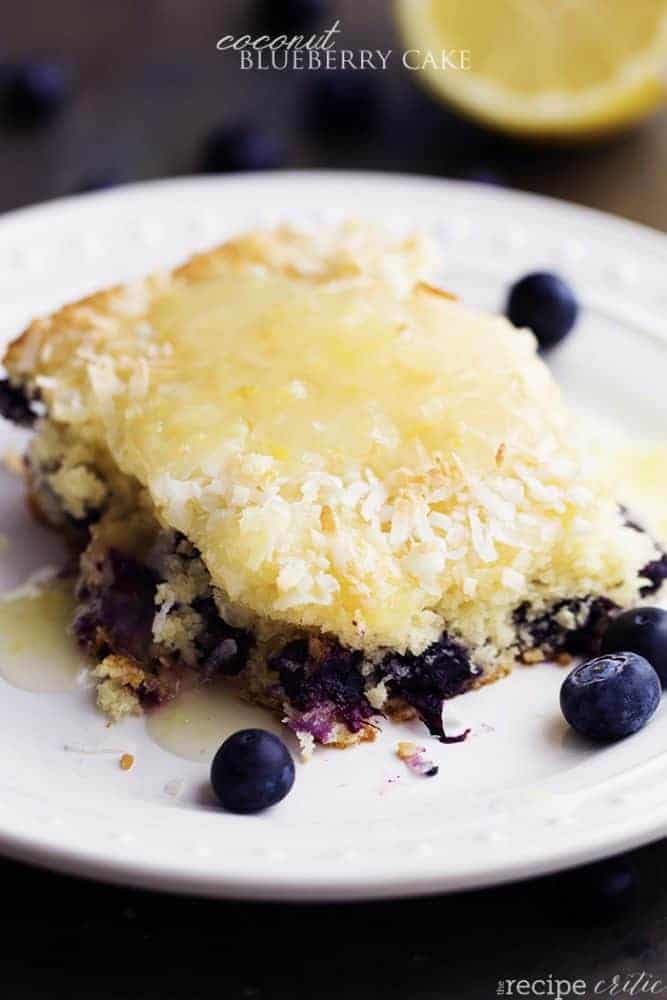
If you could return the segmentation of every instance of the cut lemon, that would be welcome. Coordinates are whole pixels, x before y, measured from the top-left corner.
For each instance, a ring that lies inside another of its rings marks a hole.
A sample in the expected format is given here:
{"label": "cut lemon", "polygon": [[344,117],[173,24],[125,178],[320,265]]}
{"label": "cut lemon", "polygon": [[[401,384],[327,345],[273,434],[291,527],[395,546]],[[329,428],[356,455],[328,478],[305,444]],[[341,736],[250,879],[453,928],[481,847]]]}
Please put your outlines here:
{"label": "cut lemon", "polygon": [[550,137],[586,137],[612,131],[639,120],[665,103],[667,95],[667,0],[396,0],[396,12],[406,48],[403,62],[439,96],[473,117],[498,128],[521,134]]}

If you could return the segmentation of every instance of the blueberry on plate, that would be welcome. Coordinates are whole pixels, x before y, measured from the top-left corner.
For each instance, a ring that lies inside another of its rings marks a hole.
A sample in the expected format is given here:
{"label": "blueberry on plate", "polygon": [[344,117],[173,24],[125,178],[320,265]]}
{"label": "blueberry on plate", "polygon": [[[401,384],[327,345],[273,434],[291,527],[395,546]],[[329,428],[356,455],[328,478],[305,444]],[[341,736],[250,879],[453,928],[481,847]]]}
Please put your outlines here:
{"label": "blueberry on plate", "polygon": [[639,607],[624,612],[611,622],[603,635],[601,649],[602,654],[630,651],[644,657],[657,672],[663,687],[667,687],[667,611],[656,607]]}
{"label": "blueberry on plate", "polygon": [[573,728],[586,737],[598,741],[614,741],[630,735],[644,726],[657,709],[661,695],[661,685],[657,673],[645,658],[633,652],[621,652],[604,655],[581,663],[572,670],[561,687],[560,702],[564,717]]}
{"label": "blueberry on plate", "polygon": [[29,62],[15,66],[9,70],[4,84],[6,105],[9,114],[16,123],[24,124],[41,122],[49,118],[63,106],[69,95],[71,81],[70,74],[65,66],[57,62],[44,60]]}
{"label": "blueberry on plate", "polygon": [[239,124],[218,128],[210,134],[204,145],[202,163],[202,169],[206,172],[230,172],[274,169],[280,167],[283,162],[282,150],[279,143],[273,136],[254,126]]}
{"label": "blueberry on plate", "polygon": [[286,746],[277,736],[260,729],[245,729],[237,732],[229,737],[218,750],[211,765],[211,783],[220,802],[227,810],[237,813],[255,813],[276,804],[286,796],[294,784],[295,770],[292,758]]}
{"label": "blueberry on plate", "polygon": [[520,328],[527,327],[533,331],[541,349],[551,348],[561,341],[573,328],[579,312],[579,305],[572,289],[565,281],[555,274],[547,272],[534,272],[523,277],[511,287],[506,307],[506,315],[515,326]]}

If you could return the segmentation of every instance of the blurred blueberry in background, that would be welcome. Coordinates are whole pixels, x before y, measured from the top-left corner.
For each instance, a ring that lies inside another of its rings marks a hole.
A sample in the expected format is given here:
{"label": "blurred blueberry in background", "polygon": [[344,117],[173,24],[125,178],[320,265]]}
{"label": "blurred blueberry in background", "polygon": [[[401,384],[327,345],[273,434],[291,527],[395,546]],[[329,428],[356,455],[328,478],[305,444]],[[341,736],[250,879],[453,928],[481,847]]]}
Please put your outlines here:
{"label": "blurred blueberry in background", "polygon": [[3,87],[6,116],[10,124],[23,125],[39,124],[51,118],[64,106],[72,90],[72,72],[63,64],[55,61],[41,60],[33,60],[8,68],[3,75]]}
{"label": "blurred blueberry in background", "polygon": [[306,124],[314,132],[327,138],[336,137],[347,139],[367,138],[377,130],[379,123],[380,103],[376,80],[368,73],[359,71],[333,70],[317,74],[306,93]]}
{"label": "blurred blueberry in background", "polygon": [[553,902],[563,918],[576,925],[591,923],[604,924],[626,915],[639,903],[640,889],[639,871],[632,855],[621,855],[554,876],[548,880],[548,887],[553,894]]}
{"label": "blurred blueberry in background", "polygon": [[106,168],[86,174],[80,180],[75,189],[78,193],[94,192],[108,189],[116,186],[122,182],[122,177],[119,172],[111,168]]}
{"label": "blurred blueberry in background", "polygon": [[461,175],[463,179],[478,183],[496,186],[506,186],[506,180],[500,172],[490,167],[482,165],[475,165],[463,170]]}
{"label": "blurred blueberry in background", "polygon": [[285,161],[281,144],[274,136],[253,125],[240,123],[233,125],[220,127],[210,134],[204,144],[201,167],[206,173],[266,170],[281,167]]}
{"label": "blurred blueberry in background", "polygon": [[326,0],[260,0],[257,20],[268,31],[276,33],[305,31],[314,27],[323,20],[326,14],[330,12],[330,3]]}

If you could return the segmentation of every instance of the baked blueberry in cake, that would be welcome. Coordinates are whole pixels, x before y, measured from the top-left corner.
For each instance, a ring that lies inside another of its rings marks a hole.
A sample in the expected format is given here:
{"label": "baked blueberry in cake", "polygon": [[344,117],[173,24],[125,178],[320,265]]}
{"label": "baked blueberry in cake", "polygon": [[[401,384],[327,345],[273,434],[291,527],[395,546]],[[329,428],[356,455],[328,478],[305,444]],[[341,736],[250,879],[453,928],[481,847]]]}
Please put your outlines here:
{"label": "baked blueberry in cake", "polygon": [[441,741],[459,737],[443,730],[443,701],[506,674],[514,664],[569,652],[595,651],[607,619],[662,583],[665,555],[617,504],[613,485],[588,470],[575,425],[529,331],[462,305],[432,282],[438,256],[425,238],[391,238],[365,226],[350,225],[310,232],[285,227],[242,235],[172,271],[94,295],[35,322],[9,347],[5,359],[8,375],[0,399],[6,417],[35,427],[24,463],[33,510],[67,537],[78,557],[76,637],[92,657],[99,706],[113,719],[160,704],[186,686],[224,677],[241,695],[276,711],[309,751],[314,743],[344,746],[373,738],[384,718],[418,716]]}

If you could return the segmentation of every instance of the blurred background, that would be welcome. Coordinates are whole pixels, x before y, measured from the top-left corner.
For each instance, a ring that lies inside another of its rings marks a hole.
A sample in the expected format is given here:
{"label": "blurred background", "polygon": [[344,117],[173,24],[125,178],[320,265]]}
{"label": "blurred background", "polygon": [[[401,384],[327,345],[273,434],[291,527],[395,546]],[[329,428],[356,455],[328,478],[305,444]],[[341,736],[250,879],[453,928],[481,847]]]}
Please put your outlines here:
{"label": "blurred background", "polygon": [[[3,5],[0,44],[0,86],[1,104],[0,211],[58,196],[138,180],[197,172],[272,168],[351,168],[401,171],[467,178],[540,192],[597,207],[667,230],[667,118],[660,111],[616,134],[581,143],[565,137],[546,143],[531,136],[513,137],[453,113],[443,99],[421,85],[424,74],[404,69],[400,56],[409,43],[398,32],[394,4],[388,0],[121,0],[92,3],[88,0],[26,0]],[[216,52],[216,41],[224,35],[318,32],[337,20],[341,19],[337,48],[394,50],[386,71],[241,70],[238,51]],[[666,0],[620,1],[632,19],[633,29],[667,11]],[[511,37],[497,40],[508,64],[519,65],[531,47],[514,29]],[[611,17],[601,13],[594,22],[595,35],[612,51],[618,40],[604,38]],[[517,4],[487,2],[480,7],[500,18]],[[479,36],[479,26],[471,32],[474,66]],[[466,38],[466,24],[458,24],[456,42]],[[578,6],[596,13],[597,3],[588,0]],[[438,38],[435,24],[434,51],[450,40]],[[409,27],[428,36],[430,28]],[[611,27],[631,35],[619,22]],[[449,8],[474,6],[448,3]],[[415,11],[423,0],[412,0]]]}

